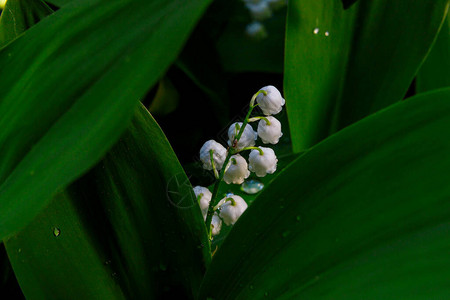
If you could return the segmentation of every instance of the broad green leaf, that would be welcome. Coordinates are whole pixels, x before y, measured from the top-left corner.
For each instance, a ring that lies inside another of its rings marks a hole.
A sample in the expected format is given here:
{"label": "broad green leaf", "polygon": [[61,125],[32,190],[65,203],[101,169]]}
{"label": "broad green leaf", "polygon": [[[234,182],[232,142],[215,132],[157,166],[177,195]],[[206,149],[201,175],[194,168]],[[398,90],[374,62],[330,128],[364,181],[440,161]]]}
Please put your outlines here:
{"label": "broad green leaf", "polygon": [[41,0],[13,0],[7,2],[5,8],[0,17],[0,47],[2,47],[29,28],[36,24],[45,17],[53,13],[51,8]]}
{"label": "broad green leaf", "polygon": [[58,7],[61,7],[66,5],[70,3],[76,1],[80,1],[78,0],[47,0],[49,1],[45,1],[52,4]]}
{"label": "broad green leaf", "polygon": [[340,0],[329,0],[308,1],[294,0],[289,2],[285,58],[285,93],[294,151],[298,152],[308,148],[324,138],[329,134],[403,98],[414,76],[429,50],[446,13],[448,6],[448,0],[391,1],[387,0],[367,1],[359,1],[345,11]]}
{"label": "broad green leaf", "polygon": [[450,17],[447,16],[446,20],[443,25],[434,45],[422,66],[417,76],[416,87],[417,92],[424,92],[450,86]]}
{"label": "broad green leaf", "polygon": [[450,88],[418,96],[374,114],[328,138],[301,156],[289,166],[262,192],[237,223],[215,256],[202,284],[201,299],[208,297],[216,299],[260,299],[266,296],[273,299],[443,299],[450,294],[450,233],[450,172],[450,140],[446,138],[450,131]]}
{"label": "broad green leaf", "polygon": [[357,1],[359,0],[341,0],[342,2],[343,7],[344,9],[348,9],[351,6]]}
{"label": "broad green leaf", "polygon": [[27,298],[84,299],[105,299],[125,297],[131,299],[194,298],[210,258],[207,236],[202,216],[188,179],[163,133],[148,112],[142,106],[136,113],[132,124],[118,142],[97,166],[71,186],[63,198],[57,198],[25,229],[6,242],[7,247],[16,275]]}
{"label": "broad green leaf", "polygon": [[27,299],[127,299],[119,284],[120,280],[112,267],[108,262],[106,254],[97,250],[101,247],[100,240],[92,237],[92,230],[86,225],[79,207],[82,203],[76,203],[69,193],[64,192],[56,196],[48,207],[43,210],[34,221],[18,234],[12,237],[5,243],[10,260],[23,293]]}
{"label": "broad green leaf", "polygon": [[176,56],[191,29],[209,1],[197,1],[91,0],[81,0],[64,7],[42,21],[6,47],[0,50],[0,134],[0,237],[3,238],[26,225],[48,202],[58,189],[63,188],[95,164],[115,142],[128,124],[138,101],[163,73]]}

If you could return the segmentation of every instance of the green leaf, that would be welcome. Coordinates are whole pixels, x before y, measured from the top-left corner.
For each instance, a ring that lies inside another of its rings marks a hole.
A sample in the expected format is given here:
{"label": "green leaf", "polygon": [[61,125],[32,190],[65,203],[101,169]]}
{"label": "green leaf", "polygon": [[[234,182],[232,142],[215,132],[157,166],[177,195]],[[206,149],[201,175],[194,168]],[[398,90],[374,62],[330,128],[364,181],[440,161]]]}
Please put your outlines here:
{"label": "green leaf", "polygon": [[194,298],[210,258],[206,229],[198,204],[188,179],[163,133],[151,116],[143,107],[136,112],[133,123],[115,146],[96,167],[72,185],[64,196],[55,199],[45,211],[22,231],[6,242],[8,253],[21,286],[27,298],[84,299],[108,299],[125,297],[129,299],[166,299],[171,297]]}
{"label": "green leaf", "polygon": [[442,299],[450,293],[448,282],[450,275],[450,187],[448,183],[450,179],[450,141],[447,137],[450,126],[450,88],[418,96],[377,113],[331,136],[301,156],[283,171],[261,194],[238,221],[222,246],[215,255],[202,285],[201,298],[211,297],[217,299],[260,299],[266,296],[272,299]]}
{"label": "green leaf", "polygon": [[0,48],[7,44],[21,34],[26,30],[39,22],[40,20],[53,13],[51,8],[41,0],[15,0],[11,1],[8,1],[3,12],[2,13],[0,19]]}
{"label": "green leaf", "polygon": [[359,0],[341,0],[342,2],[343,7],[344,9],[348,9],[351,6],[357,1]]}
{"label": "green leaf", "polygon": [[447,16],[446,21],[444,22],[436,41],[420,70],[417,76],[416,87],[417,92],[424,92],[450,86],[450,64],[450,17]]}
{"label": "green leaf", "polygon": [[114,143],[127,126],[138,101],[163,73],[175,58],[190,31],[209,1],[197,1],[93,0],[84,0],[65,6],[29,30],[17,40],[0,50],[0,128],[0,153],[0,239],[25,226],[48,202],[58,189],[62,189],[94,165]]}
{"label": "green leaf", "polygon": [[371,1],[359,1],[347,10],[342,9],[341,0],[329,0],[308,1],[294,0],[289,2],[287,28],[284,87],[294,151],[298,152],[308,148],[329,135],[329,134],[403,98],[414,76],[429,50],[448,8],[448,0],[391,1],[387,0]]}
{"label": "green leaf", "polygon": [[61,7],[66,5],[70,3],[76,1],[80,1],[78,0],[47,0],[49,1],[45,1],[47,2],[54,5],[58,7]]}
{"label": "green leaf", "polygon": [[10,260],[22,290],[27,299],[125,299],[124,293],[119,285],[119,281],[112,267],[107,263],[108,257],[97,249],[100,248],[99,241],[92,239],[91,230],[84,223],[81,212],[76,201],[81,199],[73,199],[68,193],[63,193],[56,196],[48,207],[43,210],[34,221],[29,224],[24,230],[12,237],[5,243]]}

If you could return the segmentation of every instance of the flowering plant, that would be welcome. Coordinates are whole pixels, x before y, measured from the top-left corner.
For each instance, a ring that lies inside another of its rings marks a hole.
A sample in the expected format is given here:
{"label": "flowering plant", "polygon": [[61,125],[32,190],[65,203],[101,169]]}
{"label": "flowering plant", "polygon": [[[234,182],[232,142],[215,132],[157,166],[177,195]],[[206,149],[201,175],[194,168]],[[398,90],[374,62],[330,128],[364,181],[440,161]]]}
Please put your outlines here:
{"label": "flowering plant", "polygon": [[[448,257],[450,210],[450,140],[447,136],[450,126],[449,0],[312,0],[187,0],[4,0],[0,2],[0,150],[0,290],[1,299],[431,299],[449,299],[450,264]],[[244,116],[238,113],[255,90]]]}

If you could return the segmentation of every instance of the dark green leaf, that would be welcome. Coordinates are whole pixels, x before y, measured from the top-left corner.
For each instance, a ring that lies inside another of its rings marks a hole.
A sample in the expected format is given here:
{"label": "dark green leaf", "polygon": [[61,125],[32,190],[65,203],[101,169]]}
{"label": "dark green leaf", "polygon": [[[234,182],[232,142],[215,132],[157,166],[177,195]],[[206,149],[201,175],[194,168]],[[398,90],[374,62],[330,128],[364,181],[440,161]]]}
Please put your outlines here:
{"label": "dark green leaf", "polygon": [[347,9],[357,1],[359,0],[341,0],[342,2],[343,8],[346,9]]}
{"label": "dark green leaf", "polygon": [[450,89],[419,95],[368,117],[330,137],[301,156],[283,171],[261,194],[237,223],[215,256],[203,282],[200,298],[231,299],[260,299],[266,296],[273,299],[445,299],[449,294],[450,252],[450,158],[450,141],[447,137],[450,132]]}
{"label": "dark green leaf", "polygon": [[450,86],[450,17],[447,16],[446,21],[444,22],[440,32],[434,45],[421,68],[417,76],[416,87],[417,92],[424,92],[436,89]]}
{"label": "dark green leaf", "polygon": [[110,258],[99,250],[99,241],[92,239],[91,230],[84,224],[82,212],[77,208],[78,203],[68,194],[64,193],[55,197],[49,206],[42,211],[35,220],[28,225],[23,231],[9,239],[6,243],[7,251],[22,290],[27,299],[126,299],[124,293],[119,285],[119,281],[112,266],[107,263]]}
{"label": "dark green leaf", "polygon": [[54,5],[58,7],[61,7],[66,5],[74,1],[80,1],[78,0],[47,0],[49,1],[45,1],[47,2]]}
{"label": "dark green leaf", "polygon": [[348,10],[344,10],[339,0],[329,0],[308,1],[294,0],[289,2],[286,49],[285,72],[285,93],[294,150],[299,152],[313,145],[333,132],[403,98],[414,76],[429,50],[448,8],[448,0],[391,1],[387,0],[369,1],[359,1]]}
{"label": "dark green leaf", "polygon": [[0,48],[7,44],[21,34],[26,30],[36,24],[45,17],[53,13],[51,8],[41,0],[14,0],[12,1],[7,1],[5,8],[0,17]]}
{"label": "dark green leaf", "polygon": [[81,0],[64,7],[29,30],[21,37],[0,51],[0,128],[0,153],[0,237],[3,238],[24,226],[47,204],[57,189],[61,189],[94,165],[114,143],[128,124],[138,101],[157,80],[175,58],[189,32],[209,1],[197,1],[95,0]]}
{"label": "dark green leaf", "polygon": [[132,299],[193,298],[197,291],[210,257],[206,230],[202,216],[188,179],[160,128],[145,109],[137,110],[133,123],[115,146],[96,167],[70,187],[69,192],[53,201],[48,208],[24,230],[6,242],[7,248],[16,274],[27,298],[84,299],[105,299],[126,297]]}

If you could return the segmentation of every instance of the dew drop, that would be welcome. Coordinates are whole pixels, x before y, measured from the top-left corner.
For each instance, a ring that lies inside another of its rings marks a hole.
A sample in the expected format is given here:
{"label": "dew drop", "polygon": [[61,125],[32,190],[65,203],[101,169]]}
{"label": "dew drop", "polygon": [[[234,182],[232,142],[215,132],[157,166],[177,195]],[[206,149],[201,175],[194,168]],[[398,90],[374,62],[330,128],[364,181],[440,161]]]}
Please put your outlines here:
{"label": "dew drop", "polygon": [[246,180],[241,186],[241,190],[246,193],[249,194],[255,194],[259,192],[264,188],[264,184],[259,181],[251,179],[252,180]]}
{"label": "dew drop", "polygon": [[313,31],[314,34],[318,34],[319,32],[319,28],[315,28]]}
{"label": "dew drop", "polygon": [[55,237],[58,237],[59,236],[61,232],[59,228],[55,227],[53,229],[53,233]]}
{"label": "dew drop", "polygon": [[329,32],[327,30],[325,33],[325,36],[329,36]]}

